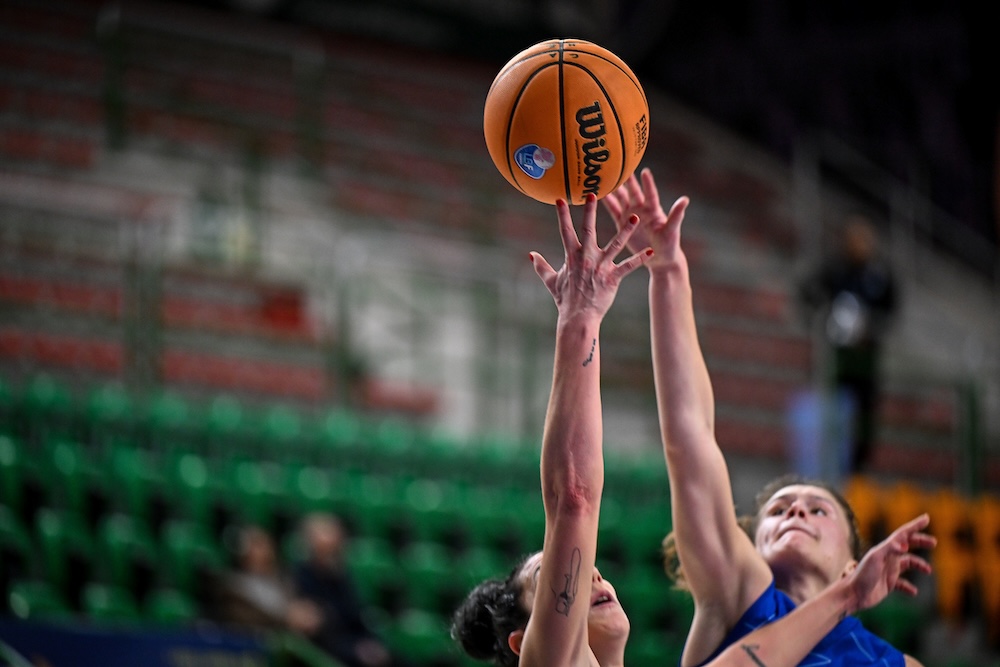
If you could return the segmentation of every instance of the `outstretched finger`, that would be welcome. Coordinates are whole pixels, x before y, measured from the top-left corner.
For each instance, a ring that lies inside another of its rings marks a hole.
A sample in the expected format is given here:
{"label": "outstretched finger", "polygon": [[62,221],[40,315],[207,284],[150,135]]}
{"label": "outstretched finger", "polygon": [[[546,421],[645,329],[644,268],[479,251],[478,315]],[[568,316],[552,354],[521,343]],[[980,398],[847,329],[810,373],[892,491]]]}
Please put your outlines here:
{"label": "outstretched finger", "polygon": [[[680,227],[684,219],[687,208],[690,202],[688,197],[682,196],[675,201],[667,215],[667,219],[665,224],[670,225],[676,228]],[[656,206],[659,206],[658,201]]]}
{"label": "outstretched finger", "polygon": [[641,170],[642,190],[644,199],[651,207],[655,209],[660,207],[659,194],[651,168],[647,167]]}
{"label": "outstretched finger", "polygon": [[596,244],[596,225],[597,197],[592,193],[588,193],[585,199],[583,219],[579,241],[585,247],[590,247]]}
{"label": "outstretched finger", "polygon": [[619,282],[625,277],[644,264],[653,256],[654,252],[651,247],[646,249],[629,257],[616,265],[612,275],[613,280]]}
{"label": "outstretched finger", "polygon": [[610,240],[603,250],[604,254],[601,261],[613,261],[619,254],[626,245],[638,225],[639,219],[637,215],[633,214],[628,219],[623,227],[619,229],[617,234]]}
{"label": "outstretched finger", "polygon": [[919,535],[926,535],[921,532],[929,525],[930,519],[928,513],[924,513],[905,523],[894,530],[886,540],[897,544],[899,540],[904,540],[907,542]]}
{"label": "outstretched finger", "polygon": [[617,227],[621,225],[621,218],[623,211],[623,204],[619,196],[620,188],[608,194],[602,200],[602,204],[605,209],[611,216]]}
{"label": "outstretched finger", "polygon": [[933,570],[931,563],[922,557],[910,553],[905,563],[908,569],[912,569],[925,574],[930,574]]}
{"label": "outstretched finger", "polygon": [[627,192],[631,203],[635,206],[642,206],[645,202],[645,198],[642,187],[639,182],[634,173],[633,173],[622,186]]}
{"label": "outstretched finger", "polygon": [[555,285],[557,278],[557,273],[542,255],[533,251],[529,253],[529,258],[536,273],[553,296],[555,296]]}
{"label": "outstretched finger", "polygon": [[555,203],[559,225],[560,234],[567,257],[569,257],[579,249],[580,243],[575,230],[569,206],[565,200],[560,198]]}
{"label": "outstretched finger", "polygon": [[918,588],[911,582],[900,577],[895,584],[894,589],[907,595],[913,597],[919,593]]}

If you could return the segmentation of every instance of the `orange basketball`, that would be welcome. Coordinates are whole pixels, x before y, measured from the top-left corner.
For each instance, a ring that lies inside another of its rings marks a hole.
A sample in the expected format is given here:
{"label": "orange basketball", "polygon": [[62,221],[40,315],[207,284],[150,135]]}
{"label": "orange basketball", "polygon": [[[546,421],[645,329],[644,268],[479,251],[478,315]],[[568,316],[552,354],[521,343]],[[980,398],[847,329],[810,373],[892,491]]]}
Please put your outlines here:
{"label": "orange basketball", "polygon": [[552,204],[560,197],[573,204],[582,204],[589,192],[601,198],[622,184],[637,168],[647,146],[649,119],[647,99],[639,80],[623,61],[605,48],[584,40],[566,39],[540,42],[517,54],[498,73],[486,97],[484,115],[484,134],[489,153],[498,170],[519,191],[541,202]]}

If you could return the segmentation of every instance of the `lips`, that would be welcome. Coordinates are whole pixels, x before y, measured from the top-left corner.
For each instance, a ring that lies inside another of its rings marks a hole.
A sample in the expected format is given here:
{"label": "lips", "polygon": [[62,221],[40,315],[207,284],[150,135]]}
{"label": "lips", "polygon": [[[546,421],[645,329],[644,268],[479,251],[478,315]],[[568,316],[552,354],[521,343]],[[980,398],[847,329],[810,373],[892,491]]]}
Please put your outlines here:
{"label": "lips", "polygon": [[605,592],[599,592],[592,595],[591,606],[592,608],[609,604],[617,603],[613,596]]}

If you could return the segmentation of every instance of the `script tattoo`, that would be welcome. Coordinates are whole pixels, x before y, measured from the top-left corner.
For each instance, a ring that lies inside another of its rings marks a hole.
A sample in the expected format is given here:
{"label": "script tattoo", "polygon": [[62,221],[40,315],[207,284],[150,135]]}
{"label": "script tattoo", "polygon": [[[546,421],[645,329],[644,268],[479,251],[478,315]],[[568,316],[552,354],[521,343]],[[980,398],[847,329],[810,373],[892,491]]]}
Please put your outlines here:
{"label": "script tattoo", "polygon": [[584,367],[588,365],[592,362],[596,345],[596,338],[592,339],[592,344],[589,356],[582,364]]}
{"label": "script tattoo", "polygon": [[582,558],[579,548],[574,548],[570,560],[569,567],[567,573],[563,575],[565,580],[565,586],[564,590],[560,592],[556,592],[556,611],[564,615],[568,616],[571,607],[575,600],[579,584],[579,578]]}
{"label": "script tattoo", "polygon": [[757,667],[766,667],[765,663],[755,654],[755,649],[759,649],[759,645],[751,645],[741,644],[741,648],[750,658],[754,662]]}

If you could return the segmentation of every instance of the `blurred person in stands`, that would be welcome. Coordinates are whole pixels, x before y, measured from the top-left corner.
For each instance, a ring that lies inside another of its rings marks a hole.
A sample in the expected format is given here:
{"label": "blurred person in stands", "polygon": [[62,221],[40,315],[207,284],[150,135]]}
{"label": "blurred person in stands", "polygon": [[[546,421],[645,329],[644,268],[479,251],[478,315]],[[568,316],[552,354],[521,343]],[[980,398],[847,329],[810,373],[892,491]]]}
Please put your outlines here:
{"label": "blurred person in stands", "polygon": [[[737,517],[727,462],[716,440],[714,397],[710,378],[698,338],[688,263],[679,240],[689,199],[682,197],[665,213],[651,170],[645,169],[603,200],[619,229],[628,228],[637,214],[643,222],[630,238],[631,249],[652,247],[655,253],[647,264],[653,368],[661,432],[670,485],[673,535],[669,539],[696,607],[681,661],[684,667],[707,664],[729,648],[747,645],[749,631],[815,606],[816,601],[857,575],[862,554],[853,512],[834,487],[803,479],[780,479],[762,492],[761,506],[747,526]],[[859,608],[849,604],[833,619],[827,619],[831,627],[809,654],[814,664],[847,664],[898,667],[920,664],[865,629],[857,619],[849,615]],[[897,546],[901,570],[930,571],[927,562],[908,550],[933,547],[934,539],[922,532],[928,521],[925,515],[905,525]],[[912,584],[901,580],[894,585],[912,593]]]}
{"label": "blurred person in stands", "polygon": [[[640,222],[634,214],[624,220],[617,235],[603,249],[597,245],[595,229],[596,200],[590,196],[585,206],[581,233],[576,233],[568,206],[560,201],[556,206],[566,263],[557,273],[538,253],[530,254],[535,271],[553,296],[557,307],[556,344],[551,391],[544,430],[541,460],[541,485],[546,524],[542,550],[519,562],[504,579],[489,579],[474,588],[453,615],[451,633],[469,656],[504,667],[623,665],[630,624],[612,585],[602,577],[596,566],[599,511],[603,489],[603,431],[600,387],[599,329],[623,278],[653,256],[644,248],[617,265],[613,262]],[[880,602],[891,590],[916,591],[899,575],[908,568],[929,569],[927,563],[909,552],[910,546],[931,538],[922,534],[926,516],[898,529],[845,576],[783,619],[754,632],[716,658],[712,665],[767,665],[783,667],[794,665],[846,615]],[[671,215],[683,215],[683,206]]]}
{"label": "blurred person in stands", "polygon": [[225,625],[255,631],[290,631],[305,635],[312,635],[320,629],[322,618],[319,609],[314,603],[296,596],[292,582],[279,559],[274,539],[267,531],[257,525],[240,528],[236,542],[236,568],[221,574],[216,583],[214,601],[214,619]]}
{"label": "blurred person in stands", "polygon": [[322,623],[310,636],[315,643],[347,667],[384,667],[403,664],[399,659],[393,656],[364,618],[364,606],[346,562],[347,535],[340,520],[332,514],[317,513],[306,516],[300,524],[299,535],[305,550],[304,558],[294,566],[295,591],[298,596],[313,603],[319,611]]}
{"label": "blurred person in stands", "polygon": [[852,215],[844,222],[838,250],[800,284],[800,296],[810,314],[820,313],[824,319],[824,331],[829,353],[825,375],[829,387],[847,399],[851,416],[849,437],[850,444],[846,462],[848,473],[857,474],[865,471],[871,460],[879,399],[883,341],[897,309],[898,289],[891,265],[879,252],[877,232],[869,219],[861,215]]}

